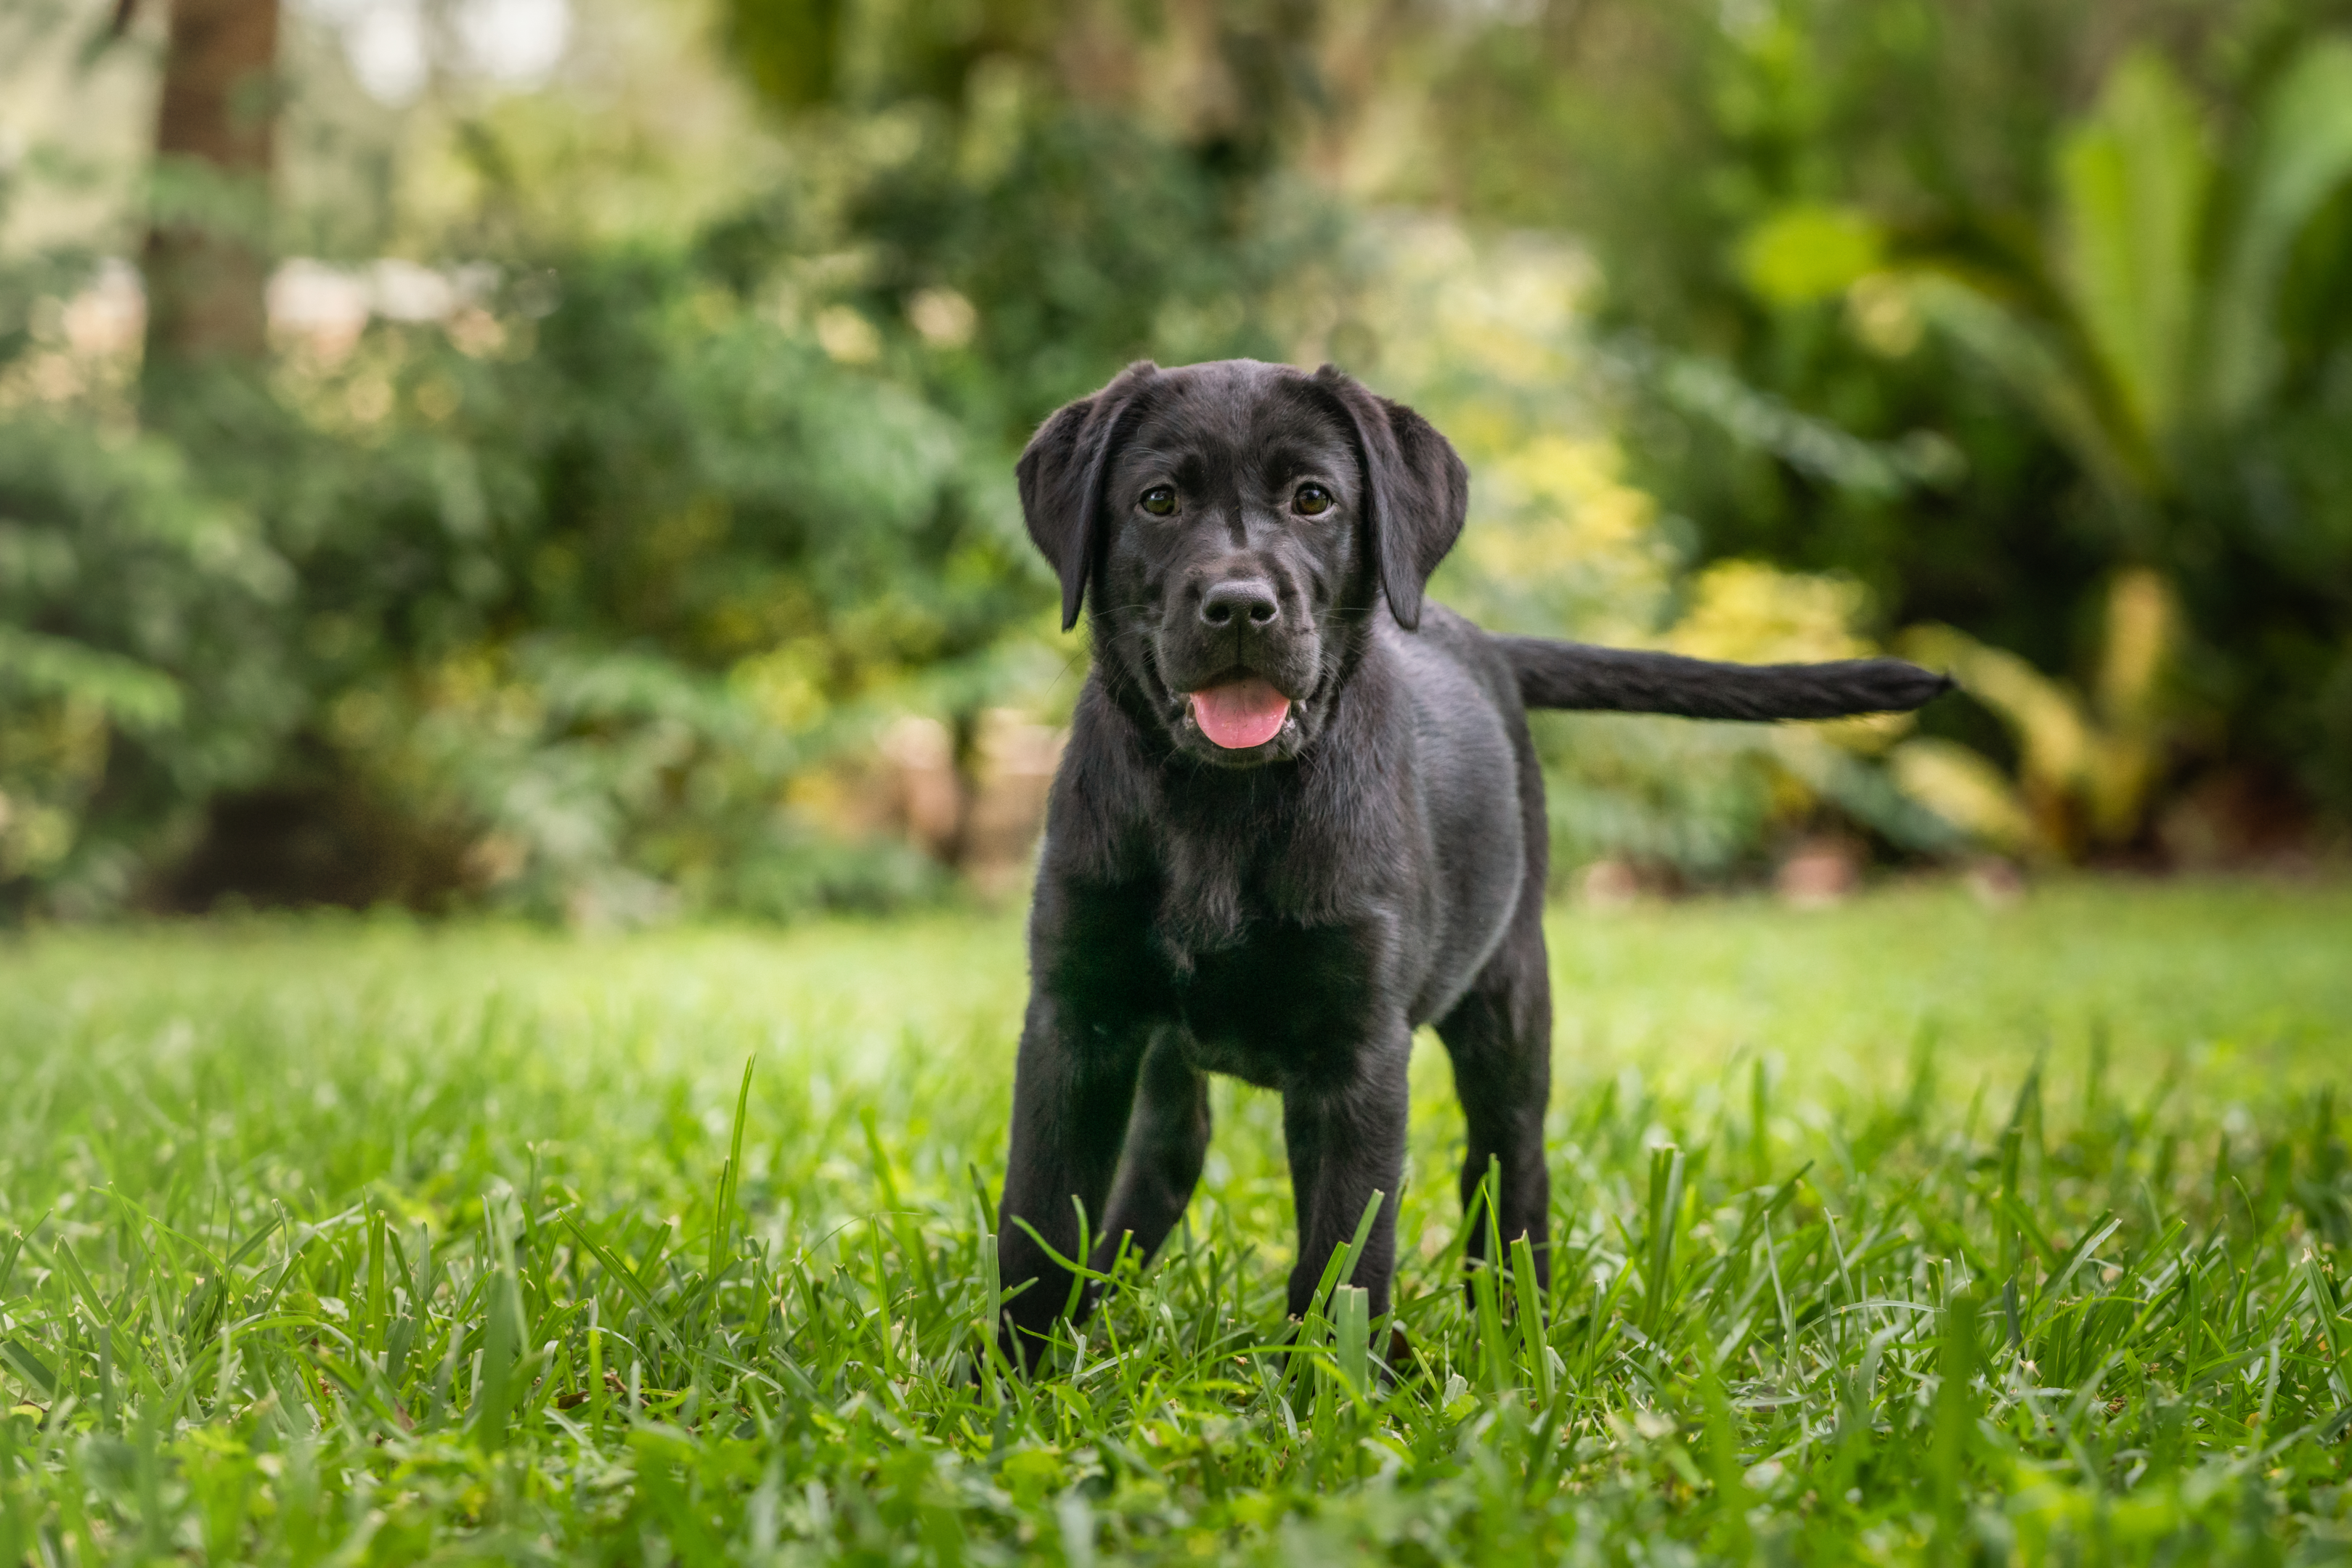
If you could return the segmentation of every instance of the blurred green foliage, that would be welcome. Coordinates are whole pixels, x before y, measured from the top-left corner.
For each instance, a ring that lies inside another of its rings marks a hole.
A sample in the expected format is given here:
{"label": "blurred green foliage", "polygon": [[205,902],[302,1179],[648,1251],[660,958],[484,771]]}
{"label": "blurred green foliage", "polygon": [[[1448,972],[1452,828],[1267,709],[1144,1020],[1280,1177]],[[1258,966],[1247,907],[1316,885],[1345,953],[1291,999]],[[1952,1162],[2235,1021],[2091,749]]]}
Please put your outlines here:
{"label": "blurred green foliage", "polygon": [[[2352,808],[2352,505],[2340,431],[2352,389],[2352,24],[2335,0],[2084,8],[2040,0],[1612,0],[1475,11],[1242,4],[575,1],[589,65],[535,91],[491,91],[452,77],[402,110],[357,91],[325,13],[290,12],[277,208],[212,214],[183,168],[71,243],[0,244],[0,914],[265,902],[488,901],[585,922],[893,904],[950,886],[952,870],[872,826],[874,737],[906,710],[942,718],[969,797],[989,708],[1064,709],[1078,668],[1013,511],[1008,464],[1035,422],[1133,357],[1337,359],[1435,416],[1474,464],[1474,523],[1439,591],[1493,624],[1745,657],[1833,657],[1893,635],[2016,675],[1982,704],[1943,704],[1927,728],[1762,731],[1591,719],[1546,728],[1562,864],[1622,856],[1701,879],[1739,874],[1804,832],[1856,828],[1896,852],[1982,842],[2053,857],[2165,852],[2164,812],[2221,778],[2298,811]],[[265,362],[138,369],[100,309],[152,214],[213,224],[296,263]],[[0,168],[0,216],[95,175],[46,144]],[[2119,584],[2163,604],[2161,645],[2116,643]],[[2135,670],[2126,716],[2105,696],[2119,660]],[[113,56],[44,9],[87,61]]]}
{"label": "blurred green foliage", "polygon": [[[2174,669],[2168,785],[2227,767],[2285,777],[2340,813],[2352,797],[2352,455],[2341,441],[2352,348],[2352,9],[2333,1],[2077,6],[2027,0],[1772,0],[1637,5],[1600,0],[1495,31],[1464,54],[1442,94],[1447,178],[1478,212],[1589,235],[1611,283],[1604,310],[1627,338],[1700,355],[1730,382],[1846,432],[1928,458],[1907,478],[1834,469],[1685,377],[1653,377],[1628,432],[1635,478],[1696,527],[1703,557],[1759,556],[1802,569],[1849,573],[1868,586],[1890,622],[1949,622],[2055,675],[2093,675],[2110,578],[2124,568],[2155,568],[2186,600],[2187,643]],[[2007,760],[2015,746],[1962,706],[1929,716]]]}
{"label": "blurred green foliage", "polygon": [[[202,904],[224,890],[268,899],[433,902],[472,893],[573,919],[638,919],[680,906],[760,914],[899,901],[938,883],[939,869],[896,841],[849,847],[784,800],[791,780],[864,741],[896,704],[971,716],[1008,692],[1049,688],[1066,667],[1005,476],[1033,423],[1129,356],[1279,352],[1254,306],[1330,227],[1311,193],[1252,205],[1268,173],[1060,97],[1002,61],[1000,90],[958,106],[930,97],[937,72],[884,76],[863,102],[797,128],[810,162],[684,234],[583,236],[532,188],[531,129],[472,119],[457,139],[474,197],[446,236],[470,265],[410,281],[457,297],[428,320],[375,315],[353,343],[285,342],[268,367],[197,366],[148,402],[150,431],[132,439],[119,387],[74,386],[0,417],[0,626],[42,657],[8,660],[1,896],[19,909],[95,910],[134,901]],[[30,386],[79,367],[26,287],[13,368]],[[751,80],[803,107],[761,61],[782,12],[733,26]],[[141,604],[112,602],[124,573],[137,573]]]}

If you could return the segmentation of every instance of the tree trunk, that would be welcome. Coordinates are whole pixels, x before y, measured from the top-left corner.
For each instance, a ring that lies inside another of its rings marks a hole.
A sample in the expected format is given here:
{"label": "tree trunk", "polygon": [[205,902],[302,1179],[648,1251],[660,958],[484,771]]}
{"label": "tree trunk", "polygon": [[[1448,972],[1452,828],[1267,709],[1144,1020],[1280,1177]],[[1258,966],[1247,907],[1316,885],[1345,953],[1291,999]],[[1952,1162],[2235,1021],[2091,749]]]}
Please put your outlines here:
{"label": "tree trunk", "polygon": [[142,257],[148,298],[145,363],[151,392],[160,372],[204,362],[257,360],[266,348],[266,235],[277,90],[273,78],[278,24],[278,0],[173,0],[155,150],[155,206]]}

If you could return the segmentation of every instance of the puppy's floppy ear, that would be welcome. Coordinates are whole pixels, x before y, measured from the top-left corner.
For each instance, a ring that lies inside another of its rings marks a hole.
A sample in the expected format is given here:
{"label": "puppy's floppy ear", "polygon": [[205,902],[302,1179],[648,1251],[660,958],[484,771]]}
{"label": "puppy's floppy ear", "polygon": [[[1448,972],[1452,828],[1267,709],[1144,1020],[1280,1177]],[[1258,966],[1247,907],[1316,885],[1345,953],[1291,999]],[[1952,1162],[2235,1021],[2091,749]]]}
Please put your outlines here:
{"label": "puppy's floppy ear", "polygon": [[1039,550],[1055,568],[1062,587],[1063,631],[1075,626],[1097,544],[1105,475],[1120,425],[1138,392],[1159,371],[1153,361],[1139,360],[1097,392],[1066,405],[1047,420],[1028,444],[1017,464],[1018,486],[1028,532]]}
{"label": "puppy's floppy ear", "polygon": [[1407,630],[1418,629],[1424,584],[1459,535],[1467,510],[1467,469],[1448,441],[1413,410],[1374,394],[1333,364],[1325,364],[1315,373],[1314,382],[1328,392],[1352,423],[1367,469],[1370,538],[1380,583],[1395,620]]}

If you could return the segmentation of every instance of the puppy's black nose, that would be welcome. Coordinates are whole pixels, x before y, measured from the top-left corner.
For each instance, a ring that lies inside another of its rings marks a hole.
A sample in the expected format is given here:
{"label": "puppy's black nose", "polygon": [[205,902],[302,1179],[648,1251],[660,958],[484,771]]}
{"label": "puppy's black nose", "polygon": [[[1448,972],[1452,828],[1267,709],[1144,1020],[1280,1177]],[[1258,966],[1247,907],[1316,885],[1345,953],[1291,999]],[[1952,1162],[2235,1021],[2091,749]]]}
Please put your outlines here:
{"label": "puppy's black nose", "polygon": [[1258,579],[1242,579],[1224,581],[1211,587],[1203,596],[1200,612],[1202,621],[1211,627],[1225,629],[1244,618],[1253,627],[1265,628],[1276,621],[1279,614],[1278,601],[1271,585]]}

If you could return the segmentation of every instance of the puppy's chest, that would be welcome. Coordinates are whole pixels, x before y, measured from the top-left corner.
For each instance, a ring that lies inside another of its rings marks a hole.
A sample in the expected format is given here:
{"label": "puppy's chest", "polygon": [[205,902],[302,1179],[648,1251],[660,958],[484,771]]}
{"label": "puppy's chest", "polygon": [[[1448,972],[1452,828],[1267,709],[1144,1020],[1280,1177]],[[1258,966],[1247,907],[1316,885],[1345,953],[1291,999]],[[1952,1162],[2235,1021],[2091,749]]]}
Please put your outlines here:
{"label": "puppy's chest", "polygon": [[1192,956],[1181,966],[1163,955],[1160,966],[1172,1018],[1189,1035],[1196,1065],[1273,1088],[1304,1076],[1325,1075],[1342,1065],[1369,1033],[1382,988],[1360,933],[1345,927],[1269,924],[1253,928],[1241,943]]}
{"label": "puppy's chest", "polygon": [[1393,1012],[1393,977],[1382,957],[1379,924],[1369,911],[1323,905],[1308,908],[1268,893],[1256,878],[1244,874],[1207,890],[1159,878],[1098,892],[1068,926],[1056,969],[1062,994],[1101,1022],[1131,1026],[1173,1025],[1187,1033],[1196,1065],[1271,1087],[1340,1068],[1385,1009]]}
{"label": "puppy's chest", "polygon": [[1154,790],[1086,853],[1084,840],[1049,848],[1044,877],[1063,879],[1045,971],[1058,997],[1091,1024],[1111,1029],[1174,1025],[1190,1036],[1197,1065],[1272,1087],[1340,1067],[1381,1019],[1400,1012],[1401,975],[1391,936],[1410,868],[1396,850],[1402,836],[1384,813],[1289,775],[1209,781],[1209,788]]}

